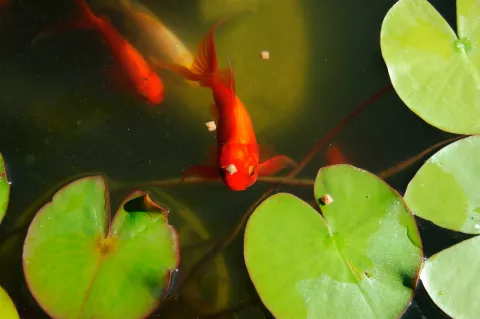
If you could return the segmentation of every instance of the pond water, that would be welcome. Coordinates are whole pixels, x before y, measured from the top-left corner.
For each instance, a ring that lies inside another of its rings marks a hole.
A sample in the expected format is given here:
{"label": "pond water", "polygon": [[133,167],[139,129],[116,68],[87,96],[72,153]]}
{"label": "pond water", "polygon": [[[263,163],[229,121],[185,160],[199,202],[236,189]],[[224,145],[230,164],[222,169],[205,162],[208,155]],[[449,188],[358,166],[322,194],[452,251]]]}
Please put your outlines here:
{"label": "pond water", "polygon": [[[271,318],[269,312],[261,305],[247,274],[243,258],[243,229],[190,276],[185,276],[201,257],[233,233],[248,209],[271,185],[259,182],[244,192],[234,192],[219,183],[150,187],[151,182],[179,177],[185,166],[202,164],[209,146],[215,145],[215,135],[206,130],[205,124],[210,118],[211,92],[207,89],[187,87],[177,76],[165,71],[158,71],[166,85],[165,102],[152,108],[135,98],[109,89],[104,71],[110,62],[109,53],[92,31],[78,31],[62,36],[45,39],[30,47],[30,41],[43,29],[71,12],[70,0],[13,0],[12,4],[0,13],[0,149],[4,157],[12,188],[8,213],[0,227],[0,285],[9,292],[22,318],[48,318],[31,296],[24,281],[21,263],[22,246],[28,225],[36,212],[63,184],[80,176],[104,174],[112,185],[112,209],[135,185],[145,185],[154,200],[171,209],[170,221],[181,234],[182,261],[169,298],[151,317],[174,318]],[[216,39],[219,64],[226,65],[229,57],[235,70],[237,93],[249,111],[260,142],[300,162],[321,138],[351,111],[390,83],[380,49],[379,37],[382,20],[395,1],[247,0],[142,0],[194,53],[201,37],[218,20],[227,15],[234,17],[217,30]],[[414,156],[430,146],[451,136],[428,125],[407,108],[391,88],[358,114],[329,141],[338,145],[352,165],[378,173]],[[426,257],[466,238],[417,218]],[[431,303],[420,282],[415,297],[403,318],[448,318]],[[407,184],[423,161],[419,161],[385,180],[403,195]],[[325,152],[327,145],[323,145],[307,167],[299,173],[298,178],[314,178],[319,167],[326,163]],[[455,0],[431,1],[455,30]],[[106,11],[117,28],[132,41],[139,38],[117,12]],[[290,192],[308,201],[313,199],[311,187],[281,186],[277,190]],[[269,61],[259,58],[262,49],[271,52]]]}

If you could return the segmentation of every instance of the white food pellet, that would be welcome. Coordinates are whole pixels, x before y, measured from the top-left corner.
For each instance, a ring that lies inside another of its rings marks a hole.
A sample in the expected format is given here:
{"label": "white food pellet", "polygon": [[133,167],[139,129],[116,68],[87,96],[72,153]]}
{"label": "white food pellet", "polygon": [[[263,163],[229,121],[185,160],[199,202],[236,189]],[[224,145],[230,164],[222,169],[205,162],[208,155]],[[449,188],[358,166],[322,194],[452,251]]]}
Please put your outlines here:
{"label": "white food pellet", "polygon": [[265,60],[269,59],[269,51],[261,51],[260,56],[261,58]]}
{"label": "white food pellet", "polygon": [[232,175],[237,172],[237,169],[235,165],[233,164],[231,164],[226,167],[226,171],[231,175]]}
{"label": "white food pellet", "polygon": [[216,130],[216,125],[214,121],[208,121],[210,122],[206,122],[206,124],[208,131],[210,131],[211,132]]}

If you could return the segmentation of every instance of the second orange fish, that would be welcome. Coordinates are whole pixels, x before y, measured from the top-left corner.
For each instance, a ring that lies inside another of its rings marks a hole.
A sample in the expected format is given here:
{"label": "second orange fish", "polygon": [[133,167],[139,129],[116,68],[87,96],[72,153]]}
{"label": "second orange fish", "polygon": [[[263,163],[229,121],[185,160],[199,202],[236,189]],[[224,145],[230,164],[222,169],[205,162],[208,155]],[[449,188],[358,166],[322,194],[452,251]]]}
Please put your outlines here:
{"label": "second orange fish", "polygon": [[111,78],[116,89],[120,89],[128,91],[136,95],[148,103],[154,105],[162,103],[164,95],[164,87],[163,83],[156,73],[154,69],[132,45],[114,28],[107,18],[95,16],[85,2],[85,0],[74,0],[79,10],[79,15],[76,19],[64,21],[42,32],[42,36],[63,33],[69,30],[79,28],[96,30],[105,45],[109,48],[116,63],[112,68]]}

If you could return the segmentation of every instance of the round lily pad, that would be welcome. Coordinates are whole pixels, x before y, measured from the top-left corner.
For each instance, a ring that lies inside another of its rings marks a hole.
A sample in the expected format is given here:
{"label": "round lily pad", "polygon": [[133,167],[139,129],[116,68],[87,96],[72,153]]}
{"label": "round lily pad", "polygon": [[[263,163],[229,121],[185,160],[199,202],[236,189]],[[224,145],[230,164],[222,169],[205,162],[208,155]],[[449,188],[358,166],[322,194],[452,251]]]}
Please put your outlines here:
{"label": "round lily pad", "polygon": [[10,185],[9,185],[7,177],[3,158],[2,154],[0,154],[0,224],[3,219],[5,215],[7,208],[9,199]]}
{"label": "round lily pad", "polygon": [[276,318],[398,318],[408,306],[414,292],[423,255],[421,241],[414,219],[398,193],[373,174],[349,165],[335,165],[320,169],[315,182],[314,191],[316,199],[330,204],[320,206],[323,216],[305,202],[290,194],[280,193],[269,197],[254,211],[247,224],[244,242],[244,256],[249,274],[263,302]]}
{"label": "round lily pad", "polygon": [[51,203],[46,204],[37,214],[30,225],[24,245],[23,264],[26,280],[30,290],[39,304],[53,318],[144,318],[159,305],[160,301],[168,287],[171,271],[176,269],[179,260],[178,241],[174,228],[168,224],[167,213],[149,200],[148,196],[140,192],[134,192],[121,205],[110,226],[110,215],[109,198],[105,180],[99,176],[93,176],[74,181],[55,194]]}
{"label": "round lily pad", "polygon": [[398,95],[409,108],[428,123],[445,131],[461,134],[474,134],[480,132],[480,78],[479,74],[480,60],[480,26],[478,22],[480,8],[474,0],[457,0],[457,15],[458,37],[443,18],[427,0],[400,0],[394,4],[385,17],[381,30],[381,49],[393,85]]}
{"label": "round lily pad", "polygon": [[478,261],[478,255],[480,251],[480,236],[476,236],[440,252],[430,257],[424,264],[421,274],[421,278],[426,290],[435,304],[447,314],[453,318],[460,319],[466,319],[477,318],[480,311],[480,305],[478,302],[478,296],[480,293],[480,289],[477,283],[480,272],[480,264]]}
{"label": "round lily pad", "polygon": [[1,287],[0,288],[0,310],[1,318],[4,319],[19,319],[19,316],[14,304],[5,290]]}
{"label": "round lily pad", "polygon": [[414,214],[431,221],[440,227],[472,234],[480,234],[480,195],[477,190],[480,182],[480,136],[470,136],[448,145],[429,158],[416,174],[407,187],[405,195],[405,200]]}

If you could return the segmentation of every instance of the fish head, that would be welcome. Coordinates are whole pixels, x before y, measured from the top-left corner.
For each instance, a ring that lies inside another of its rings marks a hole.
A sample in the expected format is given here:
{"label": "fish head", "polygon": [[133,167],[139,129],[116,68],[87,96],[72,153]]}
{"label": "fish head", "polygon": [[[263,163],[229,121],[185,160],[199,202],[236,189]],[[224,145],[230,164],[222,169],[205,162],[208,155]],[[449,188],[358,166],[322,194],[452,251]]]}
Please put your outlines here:
{"label": "fish head", "polygon": [[224,183],[232,190],[237,191],[242,191],[254,184],[258,177],[258,156],[250,150],[253,148],[244,144],[234,143],[236,144],[225,144],[221,151],[220,166],[220,174]]}
{"label": "fish head", "polygon": [[145,76],[141,79],[141,84],[139,88],[139,92],[143,99],[148,103],[154,105],[160,104],[163,100],[164,96],[164,87],[163,83],[156,73],[152,71],[149,75]]}

